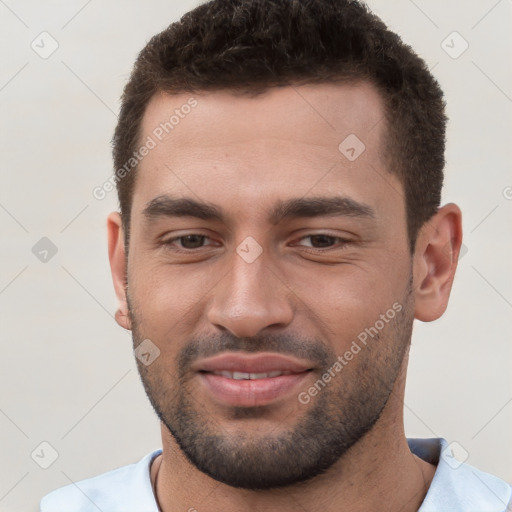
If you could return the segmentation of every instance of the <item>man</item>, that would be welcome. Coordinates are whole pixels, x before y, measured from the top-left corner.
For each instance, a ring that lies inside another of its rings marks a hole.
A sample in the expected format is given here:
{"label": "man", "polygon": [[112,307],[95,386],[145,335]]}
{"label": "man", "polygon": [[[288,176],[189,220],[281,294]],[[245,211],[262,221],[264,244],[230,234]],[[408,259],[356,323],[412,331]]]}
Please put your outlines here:
{"label": "man", "polygon": [[41,511],[298,511],[506,511],[512,491],[508,483],[465,464],[454,463],[445,439],[406,439],[403,424],[403,398],[413,319],[429,322],[441,317],[447,306],[462,241],[461,212],[454,203],[440,207],[444,163],[445,117],[442,92],[423,61],[362,4],[347,0],[214,0],[196,8],[149,42],[139,56],[125,91],[113,145],[120,210],[108,216],[109,254],[114,284],[120,304],[115,320],[131,332],[142,384],[161,422],[162,447],[136,463],[55,491],[42,499]]}

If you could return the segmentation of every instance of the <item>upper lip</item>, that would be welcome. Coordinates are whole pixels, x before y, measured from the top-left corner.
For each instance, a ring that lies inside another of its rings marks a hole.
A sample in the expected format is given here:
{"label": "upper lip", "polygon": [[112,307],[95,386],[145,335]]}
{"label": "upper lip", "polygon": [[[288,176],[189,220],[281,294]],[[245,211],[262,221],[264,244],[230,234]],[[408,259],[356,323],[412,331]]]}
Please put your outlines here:
{"label": "upper lip", "polygon": [[293,357],[272,353],[249,354],[231,353],[227,353],[216,356],[200,360],[193,365],[193,370],[198,371],[212,372],[227,371],[234,371],[250,373],[265,373],[275,371],[286,371],[294,373],[300,373],[312,369],[312,366]]}

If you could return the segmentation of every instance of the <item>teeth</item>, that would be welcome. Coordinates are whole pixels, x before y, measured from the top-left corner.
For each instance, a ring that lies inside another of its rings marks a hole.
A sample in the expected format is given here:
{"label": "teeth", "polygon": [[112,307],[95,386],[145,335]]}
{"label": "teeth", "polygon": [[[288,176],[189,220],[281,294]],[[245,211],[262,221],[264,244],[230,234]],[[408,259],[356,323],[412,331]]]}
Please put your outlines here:
{"label": "teeth", "polygon": [[292,372],[286,372],[276,371],[272,371],[274,372],[269,372],[268,375],[269,378],[276,377],[282,375],[288,375]]}
{"label": "teeth", "polygon": [[250,379],[250,375],[249,373],[241,372],[233,372],[232,377],[234,380],[241,380]]}
{"label": "teeth", "polygon": [[277,377],[283,375],[288,375],[292,373],[288,371],[274,371],[266,373],[253,373],[243,372],[233,371],[235,372],[227,371],[214,371],[213,374],[236,380],[254,380],[266,378],[272,378]]}

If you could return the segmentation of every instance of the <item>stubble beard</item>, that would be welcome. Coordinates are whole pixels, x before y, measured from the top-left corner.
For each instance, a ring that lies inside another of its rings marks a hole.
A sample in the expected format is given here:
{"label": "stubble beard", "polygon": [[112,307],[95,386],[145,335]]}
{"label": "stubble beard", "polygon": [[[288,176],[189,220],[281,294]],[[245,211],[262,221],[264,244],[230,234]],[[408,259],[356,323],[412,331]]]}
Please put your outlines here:
{"label": "stubble beard", "polygon": [[[197,469],[216,480],[233,487],[255,490],[279,488],[296,484],[313,478],[325,472],[338,461],[375,426],[390,397],[410,343],[413,323],[412,290],[411,283],[402,301],[403,309],[381,332],[368,342],[347,366],[311,400],[302,415],[292,427],[280,428],[279,424],[265,436],[251,434],[249,429],[231,429],[229,436],[220,423],[224,420],[212,418],[187,389],[184,376],[193,356],[200,352],[201,342],[196,340],[184,347],[176,359],[177,366],[175,375],[156,361],[147,367],[137,359],[138,370],[147,395],[158,417],[172,435],[182,452]],[[225,335],[219,340],[205,340],[210,348],[216,344],[220,350],[252,350],[256,346],[259,351],[278,351],[293,354],[309,355],[323,365],[318,378],[331,367],[337,356],[321,343],[276,336],[264,337],[257,344],[250,341],[246,344],[232,336]],[[248,408],[234,408],[230,420],[234,422],[251,417],[255,422],[266,413],[265,406]],[[147,337],[140,331],[141,322],[128,302],[134,348]],[[171,389],[161,386],[175,379]]]}

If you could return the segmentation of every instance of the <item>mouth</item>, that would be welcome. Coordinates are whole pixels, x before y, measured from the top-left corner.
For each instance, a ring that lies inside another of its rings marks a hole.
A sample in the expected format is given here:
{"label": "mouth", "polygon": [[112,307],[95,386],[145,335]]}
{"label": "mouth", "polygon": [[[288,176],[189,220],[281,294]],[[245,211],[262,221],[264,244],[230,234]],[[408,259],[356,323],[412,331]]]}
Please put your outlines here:
{"label": "mouth", "polygon": [[235,380],[257,380],[262,379],[279,377],[283,375],[291,375],[293,372],[285,371],[279,371],[279,370],[266,373],[267,372],[257,373],[252,373],[237,371],[217,371],[211,372],[212,374]]}
{"label": "mouth", "polygon": [[250,354],[230,353],[199,361],[194,368],[198,375],[202,385],[211,399],[220,404],[241,407],[252,407],[266,405],[279,400],[283,400],[290,397],[314,369],[307,362],[278,354]]}

